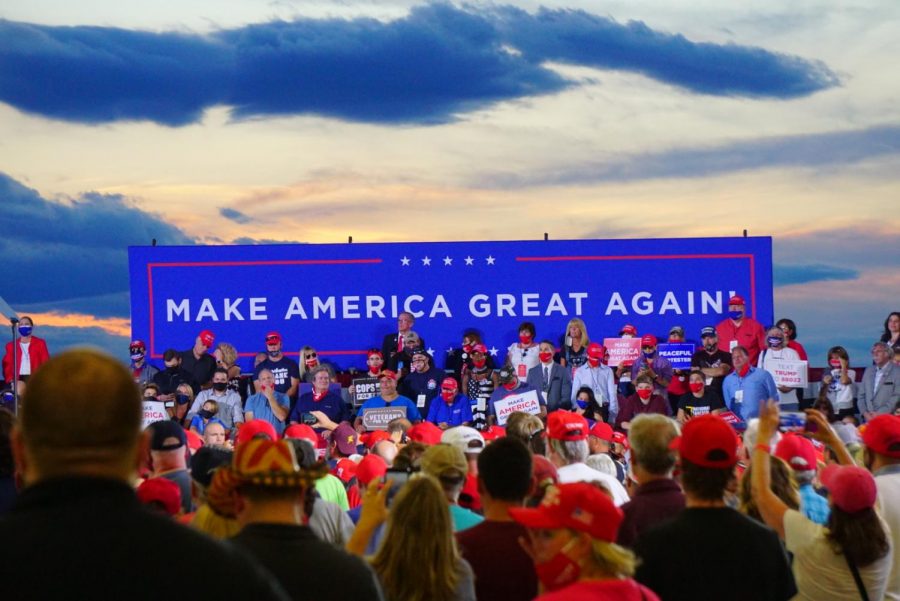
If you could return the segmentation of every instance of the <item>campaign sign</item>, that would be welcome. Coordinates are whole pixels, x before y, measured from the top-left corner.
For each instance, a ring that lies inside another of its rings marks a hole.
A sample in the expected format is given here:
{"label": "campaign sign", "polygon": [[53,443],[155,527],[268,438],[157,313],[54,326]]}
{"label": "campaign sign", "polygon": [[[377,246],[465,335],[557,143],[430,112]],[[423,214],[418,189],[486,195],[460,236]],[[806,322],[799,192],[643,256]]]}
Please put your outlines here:
{"label": "campaign sign", "polygon": [[407,409],[404,405],[394,407],[385,407],[364,409],[362,415],[362,423],[366,430],[370,431],[375,430],[386,430],[389,423],[394,419],[407,417]]}
{"label": "campaign sign", "polygon": [[142,425],[142,429],[144,429],[154,422],[169,420],[169,416],[165,408],[164,402],[158,401],[143,401]]}
{"label": "campaign sign", "polygon": [[616,367],[624,363],[627,366],[632,364],[640,357],[641,351],[641,342],[640,338],[606,338],[603,343],[609,354],[609,360],[608,365],[611,367]]}
{"label": "campaign sign", "polygon": [[808,365],[807,361],[798,361],[769,359],[766,361],[767,369],[772,375],[775,381],[776,385],[784,387],[801,388],[805,388],[808,384]]}
{"label": "campaign sign", "polygon": [[691,366],[691,358],[695,351],[695,345],[692,343],[659,343],[658,348],[659,356],[666,358],[671,364],[674,369],[690,370]]}
{"label": "campaign sign", "polygon": [[746,299],[748,315],[763,323],[773,322],[772,241],[769,237],[735,238],[460,242],[139,247],[129,248],[132,338],[146,341],[150,359],[158,363],[166,349],[189,349],[200,330],[212,330],[218,342],[230,342],[238,350],[241,368],[249,372],[254,355],[263,350],[266,332],[280,332],[286,355],[296,357],[301,346],[310,345],[337,368],[364,368],[367,348],[381,348],[385,336],[396,333],[398,313],[410,312],[416,319],[413,329],[422,335],[438,366],[443,366],[450,349],[458,347],[467,328],[479,330],[494,362],[503,362],[507,346],[518,340],[518,325],[525,320],[535,323],[538,339],[549,338],[560,346],[568,321],[582,318],[595,341],[614,334],[626,323],[663,339],[672,325],[682,325],[691,336],[724,319],[729,296],[739,294]]}
{"label": "campaign sign", "polygon": [[378,378],[358,378],[353,380],[350,389],[351,396],[354,406],[359,406],[365,401],[380,394],[380,384]]}
{"label": "campaign sign", "polygon": [[532,390],[527,392],[515,395],[511,395],[494,403],[495,412],[498,425],[504,426],[512,413],[517,411],[536,415],[540,414],[540,405],[536,391]]}

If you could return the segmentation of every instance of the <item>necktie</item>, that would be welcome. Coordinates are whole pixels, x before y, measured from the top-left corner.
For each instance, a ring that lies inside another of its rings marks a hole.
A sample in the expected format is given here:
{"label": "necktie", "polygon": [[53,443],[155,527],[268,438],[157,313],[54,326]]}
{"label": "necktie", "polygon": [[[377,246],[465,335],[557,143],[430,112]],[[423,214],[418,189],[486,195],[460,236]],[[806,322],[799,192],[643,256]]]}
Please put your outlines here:
{"label": "necktie", "polygon": [[549,372],[550,368],[546,365],[544,368],[544,387],[546,390],[549,386]]}

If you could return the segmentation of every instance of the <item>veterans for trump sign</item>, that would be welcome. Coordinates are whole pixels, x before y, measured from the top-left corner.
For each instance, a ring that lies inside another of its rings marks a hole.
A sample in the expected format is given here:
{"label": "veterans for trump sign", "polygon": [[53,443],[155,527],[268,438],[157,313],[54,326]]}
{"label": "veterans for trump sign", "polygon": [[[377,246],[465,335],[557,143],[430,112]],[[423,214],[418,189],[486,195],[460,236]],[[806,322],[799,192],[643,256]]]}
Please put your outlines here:
{"label": "veterans for trump sign", "polygon": [[398,313],[409,312],[417,319],[414,329],[426,340],[438,366],[470,328],[480,330],[491,355],[502,362],[507,346],[518,339],[518,325],[524,320],[534,322],[540,337],[549,337],[559,346],[568,321],[580,317],[597,339],[629,322],[642,333],[664,333],[675,323],[693,333],[724,318],[729,296],[736,293],[746,298],[748,315],[766,324],[773,320],[771,238],[704,238],[700,239],[601,240],[222,246],[134,247],[129,248],[133,337],[147,342],[149,358],[159,360],[166,349],[188,349],[200,330],[213,330],[217,340],[231,342],[239,352],[241,366],[248,371],[255,353],[265,349],[264,336],[269,331],[280,332],[286,355],[295,356],[303,345],[313,345],[321,356],[342,369],[363,365],[367,349],[380,345],[385,336],[396,332]]}
{"label": "veterans for trump sign", "polygon": [[524,393],[509,396],[503,399],[494,402],[494,409],[498,425],[505,426],[510,415],[514,412],[522,412],[537,415],[541,412],[540,405],[536,391],[532,390]]}

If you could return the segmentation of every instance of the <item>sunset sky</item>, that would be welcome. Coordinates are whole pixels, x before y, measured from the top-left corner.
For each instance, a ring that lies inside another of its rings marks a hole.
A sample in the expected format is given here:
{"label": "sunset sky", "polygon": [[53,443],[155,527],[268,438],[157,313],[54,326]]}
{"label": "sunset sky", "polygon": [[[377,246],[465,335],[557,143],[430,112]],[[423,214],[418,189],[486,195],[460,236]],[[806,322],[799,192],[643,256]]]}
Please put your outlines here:
{"label": "sunset sky", "polygon": [[774,238],[775,316],[794,318],[813,365],[822,365],[829,345],[847,345],[853,365],[863,365],[889,311],[900,310],[900,209],[900,4],[894,0],[730,3],[708,0],[680,3],[641,0],[606,2],[417,3],[394,1],[210,1],[5,0],[0,7],[0,295],[20,313],[31,313],[52,351],[87,342],[126,358],[129,333],[127,246],[145,244],[250,244],[271,242],[428,241],[552,239],[740,236],[742,232]]}

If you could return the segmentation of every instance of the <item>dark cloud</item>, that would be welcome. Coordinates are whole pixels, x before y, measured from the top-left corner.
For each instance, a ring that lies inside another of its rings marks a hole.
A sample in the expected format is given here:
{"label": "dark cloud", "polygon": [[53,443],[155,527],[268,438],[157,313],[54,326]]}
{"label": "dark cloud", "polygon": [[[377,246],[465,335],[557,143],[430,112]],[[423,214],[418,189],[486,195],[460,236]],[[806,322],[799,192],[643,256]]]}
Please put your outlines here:
{"label": "dark cloud", "polygon": [[888,222],[863,221],[847,227],[821,229],[776,237],[773,242],[773,255],[776,263],[789,263],[794,261],[796,257],[813,257],[826,264],[842,267],[870,269],[884,267],[893,267],[897,265],[896,250],[896,233]]}
{"label": "dark cloud", "polygon": [[60,119],[91,123],[146,119],[172,127],[198,121],[204,109],[217,104],[232,105],[235,116],[314,114],[362,122],[430,124],[452,121],[456,116],[501,101],[557,92],[575,84],[545,66],[546,61],[637,72],[695,93],[791,99],[837,85],[837,77],[821,63],[752,47],[691,42],[682,36],[655,31],[642,22],[620,23],[582,11],[542,10],[533,15],[511,7],[481,10],[438,3],[413,8],[408,16],[387,23],[369,19],[300,19],[245,26],[204,36],[178,33],[152,33],[104,27],[55,27],[0,20],[0,99],[22,110]]}
{"label": "dark cloud", "polygon": [[149,245],[154,238],[159,244],[174,245],[192,244],[193,240],[160,217],[131,206],[122,196],[87,193],[67,204],[50,201],[6,175],[0,172],[0,232],[0,281],[4,282],[3,297],[12,304],[33,304],[70,299],[120,294],[128,291],[128,272],[127,249],[128,245]]}
{"label": "dark cloud", "polygon": [[860,130],[762,138],[699,148],[678,148],[657,152],[632,155],[619,160],[600,162],[588,162],[553,170],[537,171],[523,175],[506,172],[481,174],[472,184],[497,189],[584,184],[603,182],[624,182],[657,179],[703,177],[726,173],[766,168],[775,166],[814,167],[852,163],[875,157],[900,153],[900,125],[885,125]]}
{"label": "dark cloud", "polygon": [[860,271],[856,269],[820,264],[792,265],[774,264],[773,269],[773,279],[775,287],[808,283],[818,281],[833,281],[854,280],[859,277]]}
{"label": "dark cloud", "polygon": [[111,334],[98,327],[79,328],[75,327],[62,327],[40,326],[36,334],[45,339],[51,354],[56,354],[67,349],[78,348],[93,348],[107,353],[124,363],[128,363],[130,359],[128,349],[130,338]]}
{"label": "dark cloud", "polygon": [[535,16],[517,8],[507,6],[498,9],[500,29],[506,42],[524,53],[526,58],[536,61],[556,61],[605,69],[635,71],[657,80],[697,93],[718,95],[778,98],[804,96],[839,84],[839,79],[823,63],[771,52],[758,48],[733,44],[694,43],[681,35],[655,31],[641,21],[630,21],[624,24],[580,10],[552,10],[541,8]]}
{"label": "dark cloud", "polygon": [[54,311],[65,314],[73,313],[91,315],[99,318],[114,317],[123,317],[128,318],[130,314],[130,295],[129,291],[125,291],[104,295],[83,297],[40,303],[33,303],[17,307],[21,313],[42,313]]}
{"label": "dark cloud", "polygon": [[240,224],[252,223],[253,219],[240,211],[230,208],[222,207],[218,209],[221,216]]}

